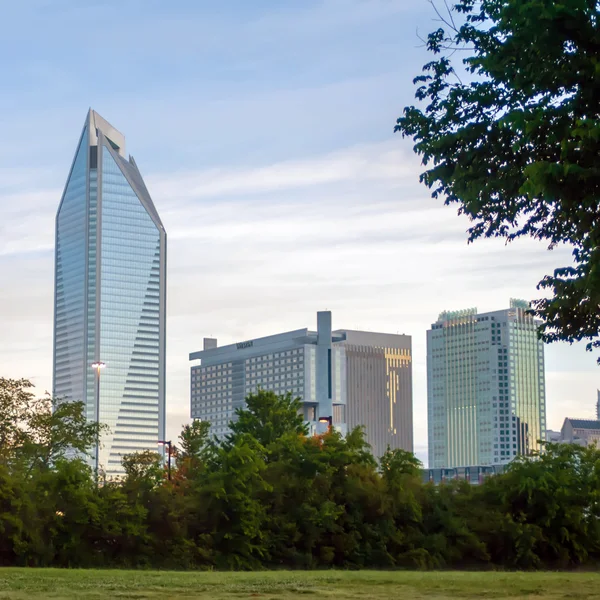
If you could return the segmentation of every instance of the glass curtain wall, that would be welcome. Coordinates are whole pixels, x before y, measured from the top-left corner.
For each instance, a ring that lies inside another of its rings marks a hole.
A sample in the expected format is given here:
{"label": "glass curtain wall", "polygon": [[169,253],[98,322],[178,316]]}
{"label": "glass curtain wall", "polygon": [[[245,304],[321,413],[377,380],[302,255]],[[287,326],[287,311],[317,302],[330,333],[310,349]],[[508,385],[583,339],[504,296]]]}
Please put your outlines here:
{"label": "glass curtain wall", "polygon": [[120,464],[121,455],[155,446],[159,436],[160,293],[160,232],[105,145],[102,149],[102,189],[101,286],[100,327],[101,332],[100,355],[108,367],[102,374],[100,398],[100,421],[109,425],[111,432],[104,449],[100,451],[101,462],[111,469]]}
{"label": "glass curtain wall", "polygon": [[87,176],[88,130],[84,128],[56,219],[55,280],[54,369],[54,393],[56,397],[76,401],[86,401],[86,372],[87,356],[85,344],[86,324],[86,272]]}

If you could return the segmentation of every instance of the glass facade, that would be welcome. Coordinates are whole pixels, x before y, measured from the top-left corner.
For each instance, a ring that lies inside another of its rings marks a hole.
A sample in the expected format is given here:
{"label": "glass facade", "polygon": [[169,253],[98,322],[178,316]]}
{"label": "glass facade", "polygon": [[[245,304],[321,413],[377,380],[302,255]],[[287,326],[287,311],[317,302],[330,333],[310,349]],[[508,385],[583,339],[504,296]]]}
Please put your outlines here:
{"label": "glass facade", "polygon": [[[164,438],[165,386],[165,298],[166,234],[133,159],[124,159],[124,137],[91,110],[57,216],[56,241],[56,271],[54,392],[56,396],[85,401],[87,417],[108,425],[109,431],[95,451],[92,463],[112,475],[121,473],[121,456],[135,451],[158,450],[157,441]],[[98,361],[106,367],[98,372],[90,366]]]}
{"label": "glass facade", "polygon": [[507,463],[519,454],[528,454],[538,449],[545,430],[545,396],[543,344],[537,337],[537,323],[527,312],[527,306],[521,301],[512,301],[510,310],[480,314],[474,309],[441,314],[439,319],[427,333],[428,412],[429,468],[461,467],[471,465],[490,465]]}
{"label": "glass facade", "polygon": [[120,465],[120,455],[139,450],[140,446],[156,449],[156,442],[159,437],[159,408],[160,386],[159,375],[160,353],[160,232],[118,165],[110,150],[105,146],[102,150],[102,201],[100,339],[100,357],[110,368],[104,369],[100,394],[100,421],[108,424],[111,429],[110,443],[101,452],[101,463],[108,465]]}
{"label": "glass facade", "polygon": [[87,173],[88,131],[86,126],[83,132],[57,215],[56,222],[55,266],[54,355],[54,392],[56,396],[78,400],[86,400],[86,238],[87,216]]}

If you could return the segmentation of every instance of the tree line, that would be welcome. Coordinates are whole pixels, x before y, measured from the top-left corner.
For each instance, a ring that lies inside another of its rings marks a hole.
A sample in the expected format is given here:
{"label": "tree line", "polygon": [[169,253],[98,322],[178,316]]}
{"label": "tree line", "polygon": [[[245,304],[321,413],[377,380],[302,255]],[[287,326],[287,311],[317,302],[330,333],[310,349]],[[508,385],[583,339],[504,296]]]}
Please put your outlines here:
{"label": "tree line", "polygon": [[438,486],[422,483],[419,462],[412,453],[390,449],[377,461],[359,428],[344,437],[334,431],[318,436],[309,436],[296,399],[262,390],[247,397],[247,407],[238,411],[229,436],[220,442],[210,436],[207,422],[195,422],[182,428],[169,481],[162,456],[151,451],[123,456],[123,477],[111,480],[98,476],[81,458],[102,434],[102,427],[85,421],[82,403],[56,403],[50,398],[36,400],[29,381],[0,379],[0,565],[193,569],[328,568],[497,568],[520,569],[565,568],[597,562],[600,555],[600,450],[569,445],[547,445],[540,456],[517,458],[504,473],[475,486],[457,481]]}

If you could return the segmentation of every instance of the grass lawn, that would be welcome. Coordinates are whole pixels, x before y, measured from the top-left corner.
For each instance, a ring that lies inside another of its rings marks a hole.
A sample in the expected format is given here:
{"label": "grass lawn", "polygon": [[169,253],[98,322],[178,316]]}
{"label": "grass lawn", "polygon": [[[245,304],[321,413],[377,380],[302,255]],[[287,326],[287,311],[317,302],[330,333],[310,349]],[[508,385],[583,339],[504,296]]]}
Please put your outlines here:
{"label": "grass lawn", "polygon": [[298,572],[285,571],[245,573],[72,570],[0,568],[0,600],[82,599],[156,599],[167,600],[208,599],[215,600],[257,598],[266,600],[303,598],[350,599],[454,600],[482,598],[501,598],[546,600],[563,598],[589,600],[600,598],[600,574],[590,573],[403,572],[342,571]]}

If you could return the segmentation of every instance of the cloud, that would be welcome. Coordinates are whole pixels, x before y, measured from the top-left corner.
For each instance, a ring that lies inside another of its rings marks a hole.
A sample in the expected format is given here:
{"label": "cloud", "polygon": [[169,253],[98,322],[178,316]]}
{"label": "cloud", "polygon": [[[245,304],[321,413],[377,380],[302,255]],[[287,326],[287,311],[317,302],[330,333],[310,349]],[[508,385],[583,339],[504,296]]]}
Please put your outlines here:
{"label": "cloud", "polygon": [[28,252],[51,251],[54,245],[54,214],[62,193],[57,189],[25,191],[21,192],[5,193],[0,188],[0,201],[3,217],[0,221],[0,256],[13,255]]}
{"label": "cloud", "polygon": [[148,184],[154,197],[182,202],[190,199],[199,200],[209,197],[242,195],[246,198],[252,195],[286,191],[292,189],[315,187],[343,182],[348,183],[372,182],[377,181],[400,182],[408,176],[414,177],[414,171],[407,166],[407,161],[413,162],[404,150],[392,142],[357,146],[309,159],[278,162],[267,166],[189,171],[181,171],[167,175],[156,175],[148,178]]}

